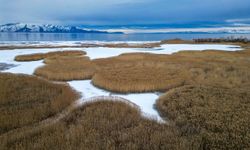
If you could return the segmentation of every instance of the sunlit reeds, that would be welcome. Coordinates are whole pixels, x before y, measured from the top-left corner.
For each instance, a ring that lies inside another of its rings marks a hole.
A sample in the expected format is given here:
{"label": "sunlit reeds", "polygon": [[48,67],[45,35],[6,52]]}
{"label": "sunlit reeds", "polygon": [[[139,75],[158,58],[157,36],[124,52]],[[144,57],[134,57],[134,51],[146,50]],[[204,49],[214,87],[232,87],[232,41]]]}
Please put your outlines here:
{"label": "sunlit reeds", "polygon": [[170,122],[172,122],[178,127],[182,134],[186,136],[187,138],[196,137],[201,140],[202,145],[201,146],[205,149],[246,149],[250,147],[250,124],[250,116],[249,118],[250,110],[250,94],[249,89],[229,89],[205,86],[184,86],[170,91],[165,94],[159,98],[156,105],[162,116],[168,118]]}
{"label": "sunlit reeds", "polygon": [[250,63],[249,59],[250,55],[247,51],[231,52],[210,50],[206,51],[200,51],[196,52],[194,51],[181,52],[171,55],[162,55],[138,53],[125,54],[115,57],[94,60],[99,69],[94,75],[92,79],[94,85],[109,90],[122,93],[137,92],[165,91],[172,88],[184,85],[208,85],[220,87],[234,88],[241,87],[247,88],[250,87]]}
{"label": "sunlit reeds", "polygon": [[72,50],[70,51],[58,51],[54,52],[42,53],[29,54],[25,55],[19,55],[15,57],[15,61],[35,61],[44,59],[50,57],[66,56],[79,56],[84,55],[87,53],[83,51]]}
{"label": "sunlit reeds", "polygon": [[93,75],[95,72],[95,65],[91,62],[89,58],[85,56],[67,56],[61,57],[52,57],[44,59],[45,65],[36,69],[34,74],[45,78],[51,80],[61,81],[78,80],[91,79]]}

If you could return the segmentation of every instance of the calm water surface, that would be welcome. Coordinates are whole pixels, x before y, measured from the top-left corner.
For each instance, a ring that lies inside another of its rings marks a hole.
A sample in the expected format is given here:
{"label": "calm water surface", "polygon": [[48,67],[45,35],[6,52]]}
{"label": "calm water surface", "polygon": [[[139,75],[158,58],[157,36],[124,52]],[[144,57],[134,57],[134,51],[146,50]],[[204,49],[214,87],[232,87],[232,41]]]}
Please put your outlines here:
{"label": "calm water surface", "polygon": [[250,34],[97,34],[75,33],[0,33],[0,41],[158,41],[168,39],[172,39],[176,38],[185,39],[206,38],[216,38],[237,37],[242,37],[249,38],[250,40]]}

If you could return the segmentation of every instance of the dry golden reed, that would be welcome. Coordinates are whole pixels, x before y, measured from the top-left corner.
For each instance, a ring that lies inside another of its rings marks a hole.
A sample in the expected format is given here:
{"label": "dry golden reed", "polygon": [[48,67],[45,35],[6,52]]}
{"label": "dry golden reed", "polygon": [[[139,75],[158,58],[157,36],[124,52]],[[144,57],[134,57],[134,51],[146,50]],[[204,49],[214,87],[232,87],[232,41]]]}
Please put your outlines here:
{"label": "dry golden reed", "polygon": [[73,50],[69,50],[71,51],[58,51],[54,52],[42,53],[29,54],[25,55],[19,55],[15,57],[15,61],[35,61],[44,59],[50,57],[66,56],[79,56],[84,55],[87,53],[83,51]]}
{"label": "dry golden reed", "polygon": [[40,131],[28,134],[20,139],[12,140],[5,139],[6,142],[2,142],[2,148],[11,149],[17,149],[21,150],[28,149],[90,149],[92,150],[105,149],[111,150],[116,149],[122,150],[131,149],[143,149],[147,150],[158,149],[169,149],[177,150],[190,148],[191,149],[195,149],[192,143],[182,138],[174,127],[163,124],[159,124],[154,121],[143,118],[138,110],[125,103],[116,101],[103,100],[103,101],[92,102],[84,105],[59,122],[47,128],[41,129]]}
{"label": "dry golden reed", "polygon": [[45,62],[45,65],[36,69],[34,74],[38,76],[40,76],[50,80],[62,81],[77,80],[91,79],[93,75],[95,72],[95,65],[91,62],[89,58],[85,56],[66,56],[62,57],[54,57],[46,58],[44,62]]}
{"label": "dry golden reed", "polygon": [[83,51],[54,51],[56,52],[42,53],[26,55],[22,55],[16,56],[15,60],[18,61],[30,61],[44,59],[44,61],[45,65],[36,69],[34,73],[35,75],[43,77],[50,80],[60,81],[79,80],[87,79],[91,79],[95,71],[95,67],[94,65],[89,58],[90,57],[83,56],[87,53]]}
{"label": "dry golden reed", "polygon": [[202,149],[246,149],[250,148],[250,93],[249,89],[242,89],[238,88],[230,89],[221,88],[206,86],[186,86],[174,89],[161,96],[157,102],[156,107],[160,112],[163,117],[168,118],[170,122],[172,121],[179,129],[182,134],[189,138],[194,136],[200,140],[202,144]]}
{"label": "dry golden reed", "polygon": [[186,72],[177,70],[178,69],[161,67],[147,66],[143,66],[144,64],[137,63],[137,64],[132,65],[123,67],[121,64],[120,66],[115,68],[102,70],[96,73],[92,79],[92,83],[97,86],[108,90],[111,91],[123,93],[138,92],[161,91],[165,91],[174,87],[182,86],[185,82],[184,78],[189,76]]}
{"label": "dry golden reed", "polygon": [[[250,114],[249,110],[250,88],[250,51],[246,49],[238,52],[226,52],[211,50],[196,52],[198,51],[185,51],[170,55],[164,55],[144,53],[131,53],[109,58],[91,60],[87,57],[79,56],[57,56],[49,57],[44,59],[45,66],[36,70],[37,75],[53,80],[60,80],[65,81],[79,79],[92,79],[93,84],[104,89],[116,92],[125,93],[137,92],[168,91],[167,93],[160,97],[156,104],[156,108],[160,113],[162,117],[168,121],[168,124],[159,124],[154,121],[143,118],[138,110],[122,102],[102,101],[89,103],[76,110],[64,119],[53,125],[43,129],[29,133],[19,138],[13,138],[1,139],[0,147],[7,149],[121,149],[236,149],[249,149],[250,133],[249,119]],[[185,41],[174,40],[162,42],[177,43]]]}
{"label": "dry golden reed", "polygon": [[207,85],[232,88],[235,87],[250,88],[250,53],[246,51],[232,52],[225,52],[210,50],[209,51],[193,52],[195,51],[181,52],[171,55],[163,55],[140,53],[123,54],[119,56],[109,58],[93,60],[98,68],[92,79],[94,85],[109,90],[122,93],[135,92],[165,91],[172,88],[184,85]]}
{"label": "dry golden reed", "polygon": [[23,126],[33,124],[46,118],[54,115],[66,107],[79,97],[69,86],[63,84],[53,84],[47,81],[38,78],[33,76],[21,75],[8,74],[4,73],[0,73],[0,119],[0,134],[7,132],[14,129],[19,128]]}

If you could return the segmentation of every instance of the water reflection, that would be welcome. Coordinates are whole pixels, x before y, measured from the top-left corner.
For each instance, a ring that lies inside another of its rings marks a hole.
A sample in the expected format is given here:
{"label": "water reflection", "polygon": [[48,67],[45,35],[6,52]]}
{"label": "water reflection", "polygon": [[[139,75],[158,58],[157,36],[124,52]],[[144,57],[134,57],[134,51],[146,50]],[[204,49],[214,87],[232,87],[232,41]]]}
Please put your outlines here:
{"label": "water reflection", "polygon": [[91,33],[93,34],[85,33],[0,33],[0,41],[94,41],[146,41],[157,41],[166,39],[170,39],[179,38],[184,39],[205,38],[224,38],[233,36],[234,37],[241,37],[250,38],[250,34],[168,34],[116,34],[99,34]]}

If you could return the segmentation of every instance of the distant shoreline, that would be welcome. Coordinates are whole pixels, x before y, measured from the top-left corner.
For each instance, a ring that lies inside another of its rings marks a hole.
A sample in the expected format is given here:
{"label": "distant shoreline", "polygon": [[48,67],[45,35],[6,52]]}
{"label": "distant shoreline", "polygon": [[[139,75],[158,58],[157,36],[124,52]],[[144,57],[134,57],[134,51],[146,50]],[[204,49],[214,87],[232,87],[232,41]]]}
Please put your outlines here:
{"label": "distant shoreline", "polygon": [[32,49],[53,48],[91,48],[96,47],[117,48],[155,48],[165,44],[214,44],[235,45],[239,45],[243,47],[249,47],[250,45],[250,40],[246,38],[224,38],[226,39],[220,38],[202,38],[200,39],[186,40],[178,39],[174,39],[149,42],[151,41],[143,42],[144,41],[138,42],[90,42],[92,41],[86,42],[71,42],[67,41],[57,42],[46,42],[28,43],[30,42],[11,43],[11,42],[3,44],[0,43],[0,50],[4,50],[23,49],[27,49],[31,48]]}

